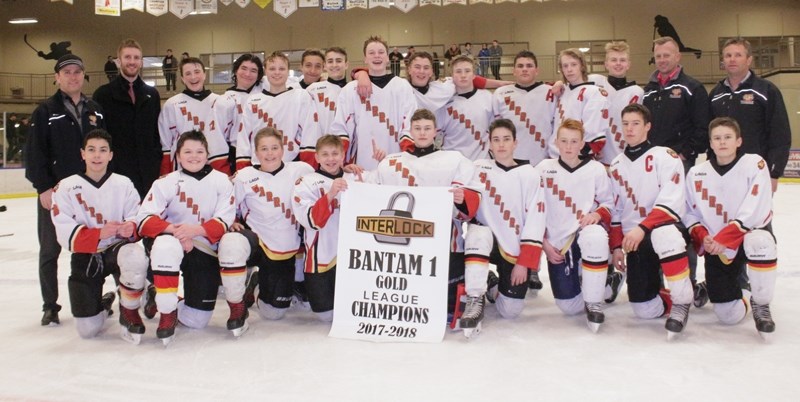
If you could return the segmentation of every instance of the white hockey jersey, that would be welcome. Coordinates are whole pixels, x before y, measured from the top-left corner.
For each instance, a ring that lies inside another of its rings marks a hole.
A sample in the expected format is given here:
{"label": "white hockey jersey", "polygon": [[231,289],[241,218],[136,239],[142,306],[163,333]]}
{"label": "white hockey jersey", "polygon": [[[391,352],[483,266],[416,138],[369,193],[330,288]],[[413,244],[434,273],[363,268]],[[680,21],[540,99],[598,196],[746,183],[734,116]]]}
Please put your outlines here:
{"label": "white hockey jersey", "polygon": [[702,245],[703,238],[710,234],[715,240],[729,248],[725,253],[727,258],[732,260],[748,231],[765,227],[772,220],[772,198],[770,174],[764,159],[757,154],[743,154],[730,165],[721,167],[714,161],[707,161],[690,169],[686,179],[686,200],[688,212],[684,217],[684,223],[689,228],[696,245]]}
{"label": "white hockey jersey", "polygon": [[622,236],[639,224],[650,230],[662,224],[679,222],[685,211],[684,178],[683,165],[679,156],[668,147],[652,146],[649,141],[632,148],[628,146],[626,151],[613,160],[609,171],[614,199],[614,207],[612,211],[612,226],[609,240],[613,248],[621,244]]}
{"label": "white hockey jersey", "polygon": [[426,109],[434,113],[445,107],[448,102],[456,95],[456,88],[451,77],[448,77],[443,80],[434,80],[429,82],[427,89],[424,93],[414,87],[414,94],[416,98],[418,108]]}
{"label": "white hockey jersey", "polygon": [[494,99],[493,110],[496,118],[506,118],[515,123],[518,145],[515,150],[514,159],[528,160],[533,166],[545,159],[550,157],[548,148],[551,137],[554,133],[553,119],[556,111],[556,100],[551,86],[539,82],[528,88],[523,88],[516,85],[509,85],[501,87],[494,92]]}
{"label": "white hockey jersey", "polygon": [[634,83],[620,89],[615,89],[608,81],[607,77],[595,74],[589,74],[589,81],[602,88],[608,93],[609,115],[609,127],[607,134],[606,141],[603,148],[600,161],[607,167],[616,156],[623,152],[625,146],[621,115],[622,109],[630,104],[636,103],[641,104],[643,96],[643,89]]}
{"label": "white hockey jersey", "polygon": [[219,240],[233,222],[235,217],[235,211],[233,185],[227,176],[206,166],[199,172],[191,173],[178,170],[156,180],[142,203],[136,218],[139,225],[139,233],[144,237],[154,238],[163,232],[169,224],[201,224],[207,232],[207,237],[194,237],[194,245],[202,251],[212,255],[216,252]]}
{"label": "white hockey jersey", "polygon": [[235,116],[235,102],[227,97],[215,94],[207,90],[199,93],[194,93],[187,90],[168,99],[162,108],[158,121],[163,156],[161,171],[162,175],[177,169],[175,155],[177,140],[182,133],[193,130],[199,130],[204,134],[208,142],[209,162],[212,167],[226,174],[230,174],[230,166],[228,162],[229,144],[232,140],[231,135],[232,127]]}
{"label": "white hockey jersey", "polygon": [[[337,101],[337,109],[334,121],[330,128],[330,133],[342,137],[353,150],[348,152],[355,163],[367,170],[374,170],[379,162],[372,158],[373,152],[372,140],[388,154],[396,153],[413,145],[413,141],[408,135],[409,128],[408,121],[416,109],[417,105],[411,85],[401,77],[370,77],[373,81],[371,97],[362,99],[356,91],[357,81],[352,81],[343,88]],[[374,83],[377,81],[382,83],[388,80],[383,87]]]}
{"label": "white hockey jersey", "polygon": [[[591,149],[593,154],[599,154],[604,147],[609,127],[609,106],[606,90],[588,82],[574,86],[565,84],[564,91],[558,101],[557,108],[554,118],[554,127],[555,131],[567,117],[582,122],[585,130],[584,141]],[[550,139],[550,148],[549,152],[554,158],[559,155],[555,140],[556,136],[554,132]]]}
{"label": "white hockey jersey", "polygon": [[301,89],[291,88],[279,94],[273,94],[265,91],[259,94],[250,95],[244,109],[244,122],[241,126],[236,138],[236,158],[237,170],[250,165],[253,161],[257,161],[254,139],[258,131],[265,127],[273,127],[279,130],[283,135],[284,154],[282,159],[286,162],[297,160],[299,155],[300,160],[309,161],[314,159],[314,145],[319,137],[319,127],[312,98],[308,92]]}
{"label": "white hockey jersey", "polygon": [[335,82],[328,80],[324,80],[310,85],[306,89],[312,96],[318,120],[320,135],[330,134],[330,127],[334,119],[336,110],[337,100],[342,88]]}
{"label": "white hockey jersey", "polygon": [[297,219],[305,229],[304,238],[306,253],[304,272],[309,273],[323,273],[335,267],[337,254],[340,204],[340,194],[329,204],[326,197],[335,178],[341,177],[348,181],[355,181],[355,177],[351,174],[330,175],[323,171],[318,170],[300,178],[295,185],[292,200],[292,208]]}
{"label": "white hockey jersey", "polygon": [[543,192],[540,186],[540,177],[533,166],[519,159],[518,165],[508,168],[490,159],[474,161],[475,173],[470,187],[479,189],[481,193],[481,202],[476,218],[481,224],[488,226],[494,235],[503,258],[511,264],[519,264],[534,270],[538,270],[542,248],[542,240],[545,229],[545,210]]}
{"label": "white hockey jersey", "polygon": [[[106,222],[135,222],[140,200],[136,189],[127,177],[109,172],[97,183],[82,173],[70,176],[62,180],[54,189],[51,216],[56,232],[58,243],[63,247],[74,253],[96,253],[101,252],[123,239],[116,237],[100,240],[100,231]],[[126,240],[135,240],[135,236]]]}
{"label": "white hockey jersey", "polygon": [[270,259],[278,261],[290,258],[298,252],[300,245],[299,225],[292,209],[292,194],[296,181],[302,176],[313,173],[313,167],[303,162],[286,162],[276,172],[268,173],[251,166],[238,171],[232,180],[233,182],[238,214],[257,235],[266,254]]}
{"label": "white hockey jersey", "polygon": [[467,187],[472,180],[474,169],[472,162],[456,151],[432,150],[425,151],[415,150],[414,153],[408,152],[402,152],[389,155],[380,163],[377,169],[367,174],[364,178],[365,182],[402,186],[425,186],[466,187],[465,198],[466,211],[461,211],[454,207],[454,213],[453,226],[451,234],[451,251],[458,252],[464,252],[463,230],[461,223],[470,220],[477,212],[480,200],[479,193]]}
{"label": "white hockey jersey", "polygon": [[489,137],[488,128],[494,117],[492,105],[492,94],[486,90],[479,89],[471,92],[454,96],[452,100],[437,112],[437,124],[442,140],[442,149],[457,151],[472,161],[489,158]]}
{"label": "white hockey jersey", "polygon": [[596,211],[608,228],[610,224],[613,201],[609,177],[604,166],[599,162],[587,159],[583,160],[577,167],[571,168],[559,159],[547,159],[535,167],[541,176],[541,185],[544,195],[546,209],[547,239],[555,248],[562,250],[571,244],[571,239],[580,227],[579,221],[583,216]]}

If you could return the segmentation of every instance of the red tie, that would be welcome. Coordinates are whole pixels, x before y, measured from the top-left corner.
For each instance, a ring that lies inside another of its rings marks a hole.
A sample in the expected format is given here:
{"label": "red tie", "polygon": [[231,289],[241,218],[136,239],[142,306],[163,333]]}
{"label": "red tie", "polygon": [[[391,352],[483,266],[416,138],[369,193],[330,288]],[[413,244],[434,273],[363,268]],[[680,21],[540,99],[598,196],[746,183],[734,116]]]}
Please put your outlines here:
{"label": "red tie", "polygon": [[135,96],[132,82],[129,82],[129,88],[128,93],[131,100],[134,105],[135,103]]}

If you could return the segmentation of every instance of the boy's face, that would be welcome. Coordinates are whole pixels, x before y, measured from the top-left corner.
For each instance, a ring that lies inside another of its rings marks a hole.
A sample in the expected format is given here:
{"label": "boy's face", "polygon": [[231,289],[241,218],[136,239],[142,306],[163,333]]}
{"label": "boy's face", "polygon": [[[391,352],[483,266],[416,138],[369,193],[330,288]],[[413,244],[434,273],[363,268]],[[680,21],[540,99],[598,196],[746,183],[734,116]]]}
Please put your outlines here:
{"label": "boy's face", "polygon": [[207,164],[208,158],[208,152],[202,142],[195,140],[185,140],[176,154],[176,158],[183,170],[194,173],[199,171]]}
{"label": "boy's face", "polygon": [[513,76],[515,77],[516,83],[521,86],[528,87],[534,83],[538,74],[538,68],[532,58],[521,57],[521,58],[516,59],[513,69]]}
{"label": "boy's face", "polygon": [[328,74],[329,78],[336,80],[340,80],[344,78],[347,70],[349,66],[346,59],[346,56],[337,52],[331,51],[326,54],[325,69]]}
{"label": "boy's face", "polygon": [[320,80],[323,70],[324,62],[320,56],[314,55],[310,55],[305,57],[302,63],[301,70],[303,74],[303,80],[308,84],[316,82]]}
{"label": "boy's face", "polygon": [[204,86],[204,82],[206,77],[204,69],[200,64],[193,63],[189,63],[182,66],[181,79],[188,90],[195,92],[199,92],[203,90]]}
{"label": "boy's face", "polygon": [[320,169],[329,174],[334,175],[339,173],[343,165],[344,159],[344,153],[341,147],[330,145],[325,145],[316,151],[315,157],[320,166]]}
{"label": "boy's face", "polygon": [[256,146],[256,156],[262,167],[270,171],[271,171],[280,166],[282,159],[284,150],[280,140],[278,138],[271,136],[261,138]]}
{"label": "boy's face", "polygon": [[371,75],[380,75],[385,74],[387,65],[389,61],[387,50],[381,42],[372,42],[367,45],[365,53],[365,64],[367,65]]}
{"label": "boy's face", "polygon": [[735,157],[738,148],[742,145],[742,141],[741,137],[737,137],[735,131],[729,127],[723,126],[718,126],[713,129],[710,134],[710,146],[717,158],[722,159],[730,159]]}
{"label": "boy's face", "polygon": [[82,159],[85,161],[87,172],[99,173],[104,174],[107,169],[109,163],[113,157],[113,153],[110,148],[109,144],[105,139],[93,138],[88,140],[84,148],[80,150]]}
{"label": "boy's face", "polygon": [[490,133],[490,150],[495,159],[499,161],[506,161],[512,159],[517,145],[517,142],[510,130],[504,127],[497,127]]}
{"label": "boy's face", "polygon": [[578,59],[568,55],[565,55],[560,58],[560,68],[565,79],[569,84],[575,85],[579,84],[583,82],[583,78],[581,70],[581,63]]}
{"label": "boy's face", "polygon": [[269,82],[271,87],[281,87],[285,85],[288,78],[288,64],[282,59],[278,58],[267,62],[266,71],[265,73]]}
{"label": "boy's face", "polygon": [[71,96],[75,96],[81,92],[84,81],[84,72],[78,65],[67,65],[61,69],[55,75],[55,79],[61,91]]}
{"label": "boy's face", "polygon": [[585,146],[580,131],[572,129],[560,128],[557,134],[556,144],[562,159],[566,161],[573,161],[579,157],[581,149]]}
{"label": "boy's face", "polygon": [[649,122],[645,123],[642,114],[635,112],[631,112],[629,113],[625,113],[622,117],[622,123],[625,142],[630,146],[636,146],[647,140],[647,135],[650,129],[651,125]]}
{"label": "boy's face", "polygon": [[469,62],[459,62],[453,65],[453,71],[452,76],[455,87],[456,85],[457,92],[462,93],[474,90],[473,83],[475,76],[473,64]]}
{"label": "boy's face", "polygon": [[416,147],[419,148],[426,148],[433,144],[436,134],[436,128],[433,120],[422,119],[411,122],[411,126],[410,133]]}
{"label": "boy's face", "polygon": [[249,89],[255,84],[258,77],[258,66],[254,62],[250,61],[243,61],[240,65],[236,72],[236,81],[238,89]]}
{"label": "boy's face", "polygon": [[417,57],[412,60],[409,66],[409,70],[408,72],[413,86],[422,87],[428,85],[433,75],[432,65],[428,59],[423,57]]}
{"label": "boy's face", "polygon": [[625,78],[630,67],[629,55],[624,52],[611,51],[607,53],[604,65],[610,76],[618,78]]}

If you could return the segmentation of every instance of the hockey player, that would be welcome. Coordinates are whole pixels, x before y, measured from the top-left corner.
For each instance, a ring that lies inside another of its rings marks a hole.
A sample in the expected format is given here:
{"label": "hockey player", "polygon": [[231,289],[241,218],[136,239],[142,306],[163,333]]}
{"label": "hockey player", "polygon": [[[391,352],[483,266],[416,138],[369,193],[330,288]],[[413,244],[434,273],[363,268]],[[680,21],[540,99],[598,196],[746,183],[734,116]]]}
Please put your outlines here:
{"label": "hockey player", "polygon": [[165,102],[158,120],[159,130],[163,155],[161,167],[161,175],[172,172],[178,163],[175,157],[177,141],[181,134],[188,131],[196,130],[203,132],[208,142],[209,154],[208,158],[211,166],[215,169],[226,174],[230,174],[229,155],[229,143],[235,112],[235,103],[226,97],[215,94],[204,88],[204,82],[206,78],[204,63],[199,59],[190,57],[180,61],[181,80],[186,87],[184,91],[170,98]]}
{"label": "hockey player", "polygon": [[270,90],[251,95],[246,102],[243,122],[240,126],[236,138],[236,161],[237,170],[250,165],[251,161],[255,158],[254,135],[263,127],[275,127],[283,135],[284,145],[284,161],[302,160],[313,166],[313,145],[306,145],[306,141],[311,144],[319,137],[318,126],[312,98],[310,94],[304,90],[286,86],[289,64],[288,58],[280,52],[275,52],[266,58],[266,76],[270,84]]}
{"label": "hockey player", "polygon": [[381,161],[377,169],[369,174],[366,180],[373,183],[403,186],[443,186],[452,187],[451,191],[454,196],[454,214],[451,237],[448,296],[448,311],[454,311],[458,284],[464,282],[464,245],[462,223],[471,220],[477,212],[481,194],[465,187],[472,180],[474,168],[471,162],[457,151],[446,151],[436,149],[434,142],[436,134],[436,119],[432,112],[425,109],[419,109],[412,114],[410,121],[411,135],[414,142],[412,150],[391,154]]}
{"label": "hockey player", "polygon": [[[554,127],[559,127],[565,119],[574,119],[582,122],[585,134],[583,140],[586,146],[581,152],[582,157],[592,157],[597,158],[604,147],[609,126],[609,116],[607,92],[601,88],[588,81],[587,68],[583,53],[578,49],[572,48],[561,51],[559,55],[559,66],[566,86],[558,101],[554,118]],[[558,148],[556,144],[556,136],[551,136],[549,153],[554,156],[558,156]]]}
{"label": "hockey player", "polygon": [[[256,56],[250,53],[246,53],[238,57],[234,62],[232,69],[232,74],[234,85],[226,90],[224,95],[234,102],[235,106],[230,136],[237,135],[243,122],[244,116],[244,108],[250,95],[257,94],[262,92],[261,81],[264,76],[264,69],[261,60]],[[230,138],[229,160],[232,158],[231,165],[232,171],[235,171],[235,159],[236,155],[235,142],[235,138]]]}
{"label": "hockey player", "polygon": [[303,74],[302,80],[299,81],[299,84],[302,89],[307,89],[311,84],[320,82],[324,67],[325,60],[325,56],[321,50],[317,49],[306,49],[301,56],[301,70]]}
{"label": "hockey player", "polygon": [[515,125],[518,144],[515,153],[515,159],[527,160],[534,165],[549,157],[548,146],[553,130],[553,120],[556,110],[556,99],[551,86],[536,80],[539,71],[537,57],[531,51],[521,51],[515,56],[513,71],[516,84],[501,87],[494,92],[494,101],[493,108],[496,118],[503,118],[511,120]]}
{"label": "hockey player", "polygon": [[369,37],[364,44],[365,65],[367,64],[369,77],[372,82],[372,93],[369,98],[361,97],[357,91],[358,82],[351,82],[343,88],[337,100],[337,109],[333,124],[330,127],[330,133],[342,137],[346,148],[352,148],[348,154],[352,156],[352,161],[367,170],[373,170],[386,155],[410,148],[414,142],[408,136],[407,120],[416,109],[416,103],[411,86],[408,82],[386,71],[389,60],[387,45],[380,37]]}
{"label": "hockey player", "polygon": [[[156,336],[167,346],[173,339],[178,320],[187,327],[199,329],[206,327],[212,316],[220,283],[220,268],[217,256],[218,242],[233,222],[235,214],[233,187],[227,176],[211,168],[208,157],[208,142],[200,131],[189,131],[179,136],[175,152],[180,168],[157,180],[141,205],[137,218],[140,235],[145,238],[145,247],[150,248],[150,257],[157,294],[155,299],[160,318]],[[235,320],[247,314],[243,306],[230,303],[231,319]],[[177,293],[180,272],[183,276],[184,299],[180,300]]]}
{"label": "hockey player", "polygon": [[305,89],[311,94],[314,101],[319,127],[319,131],[321,135],[327,134],[335,116],[337,100],[342,88],[347,84],[346,78],[346,74],[348,67],[347,54],[344,49],[337,47],[331,47],[326,50],[325,55],[325,70],[327,73],[327,80],[311,84]]}
{"label": "hockey player", "polygon": [[[710,146],[716,157],[690,169],[686,181],[687,206],[690,212],[683,218],[690,231],[698,255],[705,255],[705,273],[709,299],[714,305],[714,311],[721,322],[730,325],[740,322],[747,313],[748,301],[752,307],[757,331],[765,340],[774,332],[775,324],[771,316],[769,304],[773,297],[777,271],[777,251],[775,239],[768,226],[772,218],[772,196],[769,166],[760,155],[741,153],[742,138],[739,126],[731,117],[713,119],[709,126]],[[753,297],[744,297],[739,281],[740,272],[747,266]]]}
{"label": "hockey player", "polygon": [[[258,311],[264,319],[281,319],[291,304],[296,255],[300,246],[299,225],[291,209],[292,192],[296,181],[304,175],[312,173],[313,169],[304,162],[283,162],[283,138],[276,128],[268,127],[262,129],[255,135],[256,154],[260,164],[242,169],[233,178],[238,214],[242,222],[247,224],[249,231],[238,221],[231,226],[231,231],[222,236],[219,246],[219,255],[222,283],[226,290],[226,298],[231,305],[232,313],[243,309],[245,291],[246,266],[259,266],[258,280],[259,294]],[[229,330],[233,331],[235,336],[239,336],[247,329],[246,314],[231,318],[227,324]]]}
{"label": "hockey player", "polygon": [[[524,309],[524,300],[528,287],[528,270],[535,271],[539,269],[543,233],[545,228],[544,200],[539,177],[534,167],[526,161],[513,158],[517,144],[515,123],[507,119],[497,119],[489,126],[491,155],[495,158],[474,161],[475,171],[469,187],[480,189],[482,201],[476,216],[478,224],[470,224],[466,233],[465,246],[466,263],[465,272],[465,290],[467,297],[466,307],[460,321],[460,326],[468,337],[480,330],[488,284],[489,263],[496,264],[499,275],[498,294],[495,298],[498,311],[503,318],[516,318]],[[455,61],[453,65],[456,71],[461,64]]]}
{"label": "hockey player", "polygon": [[547,257],[550,282],[556,304],[565,314],[572,315],[584,312],[590,329],[596,333],[604,320],[602,308],[609,260],[608,233],[602,224],[609,227],[613,202],[609,179],[603,164],[590,159],[581,159],[581,152],[584,148],[584,128],[580,121],[568,118],[562,121],[556,135],[556,146],[559,152],[559,158],[542,161],[536,168],[541,177],[541,185],[544,193],[547,227],[543,248]]}
{"label": "hockey player", "polygon": [[345,155],[344,145],[340,137],[333,135],[324,135],[316,143],[316,157],[319,167],[316,171],[300,178],[295,185],[292,200],[292,210],[296,218],[305,229],[304,238],[306,251],[305,270],[305,284],[311,309],[322,322],[332,322],[333,316],[338,228],[339,224],[339,194],[347,189],[347,182],[354,179],[353,175],[344,173],[343,166]]}
{"label": "hockey player", "polygon": [[488,128],[494,116],[492,108],[492,95],[488,90],[478,89],[473,84],[476,77],[474,70],[475,66],[472,58],[467,56],[458,56],[451,62],[453,73],[452,82],[455,86],[456,94],[449,102],[436,113],[442,140],[442,149],[458,151],[471,160],[488,159]]}
{"label": "hockey player", "polygon": [[85,172],[64,178],[55,189],[51,213],[59,243],[73,253],[71,261],[71,273],[68,284],[72,313],[75,318],[78,334],[83,338],[90,338],[99,334],[107,317],[112,314],[111,307],[115,297],[113,291],[101,296],[105,279],[109,274],[119,279],[121,336],[126,340],[138,345],[145,328],[138,311],[145,283],[148,260],[143,247],[133,242],[137,240],[135,219],[140,199],[137,191],[131,181],[124,176],[110,172],[107,167],[113,156],[111,149],[111,137],[104,129],[96,129],[89,132],[84,140],[81,155],[86,164]]}
{"label": "hockey player", "polygon": [[[622,112],[622,122],[625,135],[626,147],[624,153],[615,158],[610,167],[612,190],[615,202],[612,212],[612,223],[609,242],[613,251],[612,263],[619,270],[627,273],[627,285],[628,295],[636,317],[650,319],[669,315],[665,326],[668,332],[668,339],[672,339],[685,328],[693,295],[692,285],[690,281],[685,239],[680,226],[680,220],[685,208],[683,164],[677,153],[666,147],[653,146],[647,139],[650,122],[650,114],[647,108],[636,103],[625,107]],[[666,277],[671,292],[659,292],[662,286],[661,271]]]}

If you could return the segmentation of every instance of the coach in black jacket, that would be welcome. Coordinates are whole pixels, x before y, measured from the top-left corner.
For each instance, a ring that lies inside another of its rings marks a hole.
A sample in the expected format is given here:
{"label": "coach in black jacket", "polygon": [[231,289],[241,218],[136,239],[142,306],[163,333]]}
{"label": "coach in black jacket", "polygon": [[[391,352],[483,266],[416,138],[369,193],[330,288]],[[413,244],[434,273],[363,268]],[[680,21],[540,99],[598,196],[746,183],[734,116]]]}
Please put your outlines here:
{"label": "coach in black jacket", "polygon": [[118,54],[120,65],[120,74],[112,81],[98,88],[92,98],[101,105],[106,114],[108,130],[112,137],[114,156],[110,166],[113,172],[126,176],[131,180],[142,198],[146,195],[152,184],[158,177],[162,152],[158,130],[158,118],[160,111],[160,97],[158,91],[144,82],[139,75],[142,67],[142,53],[140,45],[132,39],[127,39],[119,45]]}
{"label": "coach in black jacket", "polygon": [[55,229],[50,216],[53,188],[64,178],[85,171],[85,166],[80,153],[85,135],[94,128],[106,128],[101,107],[81,93],[84,81],[84,66],[82,60],[71,53],[59,58],[55,66],[55,78],[59,88],[56,94],[46,100],[37,107],[32,114],[29,135],[25,146],[26,168],[25,176],[33,185],[39,195],[38,218],[38,236],[40,245],[39,260],[39,272],[44,314],[41,321],[42,325],[59,325],[58,311],[62,308],[58,305],[57,262],[61,249],[57,241]]}

